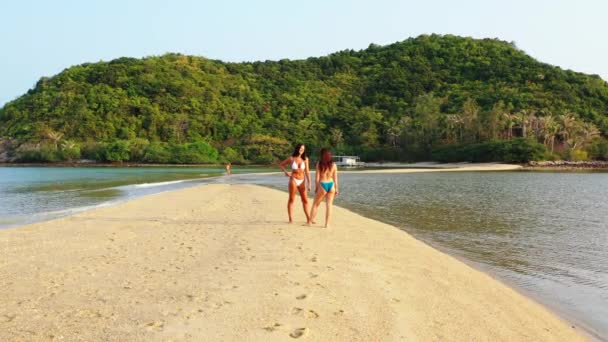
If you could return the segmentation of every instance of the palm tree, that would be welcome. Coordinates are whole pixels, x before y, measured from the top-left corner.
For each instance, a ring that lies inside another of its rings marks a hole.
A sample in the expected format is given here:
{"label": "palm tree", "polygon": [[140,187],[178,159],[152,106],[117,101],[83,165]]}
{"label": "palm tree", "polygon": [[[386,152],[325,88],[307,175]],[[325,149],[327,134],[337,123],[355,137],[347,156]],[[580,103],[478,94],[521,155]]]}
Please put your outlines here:
{"label": "palm tree", "polygon": [[55,150],[56,148],[57,150],[58,145],[61,140],[63,136],[63,133],[57,132],[50,129],[45,132],[45,136],[54,143]]}
{"label": "palm tree", "polygon": [[516,115],[513,114],[508,112],[504,112],[506,113],[503,113],[503,122],[504,126],[507,130],[507,138],[510,139],[512,138],[513,128],[516,122]]}
{"label": "palm tree", "polygon": [[402,116],[397,122],[391,125],[391,128],[389,128],[389,139],[395,139],[393,146],[399,145],[400,140],[402,144],[405,144],[405,137],[408,129],[412,121],[412,118],[408,116]]}
{"label": "palm tree", "polygon": [[580,148],[583,148],[589,145],[596,137],[600,136],[600,131],[596,126],[591,123],[586,122],[581,125],[580,126]]}
{"label": "palm tree", "polygon": [[568,129],[564,128],[563,131],[567,132],[567,136],[566,141],[570,148],[574,150],[578,149],[582,149],[589,145],[594,139],[600,135],[600,131],[598,130],[596,126],[591,123],[578,121],[573,118],[564,118],[566,123],[568,124]]}
{"label": "palm tree", "polygon": [[62,147],[62,149],[72,149],[76,147],[76,144],[73,142],[68,140],[64,140],[61,145]]}
{"label": "palm tree", "polygon": [[542,133],[545,145],[550,148],[552,154],[554,150],[554,143],[556,137],[562,129],[558,122],[551,116],[547,116],[542,118]]}
{"label": "palm tree", "polygon": [[410,125],[412,121],[412,118],[408,116],[402,116],[398,124],[402,131],[406,131]]}
{"label": "palm tree", "polygon": [[178,114],[180,115],[176,115],[174,123],[174,130],[176,138],[179,144],[180,143],[181,143],[184,137],[185,138],[186,137],[190,124],[187,115],[183,114]]}
{"label": "palm tree", "polygon": [[342,131],[338,128],[332,128],[330,131],[330,139],[333,145],[336,146],[340,145],[343,141],[343,135]]}
{"label": "palm tree", "polygon": [[539,116],[538,116],[533,112],[529,112],[527,118],[527,122],[528,126],[526,130],[528,134],[533,134],[535,138],[539,139],[540,137],[540,126],[542,123]]}
{"label": "palm tree", "polygon": [[451,114],[446,116],[445,125],[445,129],[446,137],[449,143],[458,142],[462,140],[462,133],[464,122],[464,120],[462,116],[458,114]]}
{"label": "palm tree", "polygon": [[388,140],[395,149],[397,147],[399,138],[401,134],[401,130],[397,123],[391,123],[393,124],[389,124],[389,128],[387,130],[387,136]]}
{"label": "palm tree", "polygon": [[560,132],[558,133],[562,140],[563,141],[568,142],[574,134],[577,128],[577,123],[574,114],[570,113],[566,113],[558,117],[558,121],[561,128]]}
{"label": "palm tree", "polygon": [[527,137],[530,130],[533,130],[536,135],[537,131],[534,129],[536,126],[538,118],[536,116],[533,111],[524,109],[514,115],[514,123],[518,125],[521,130],[522,137],[525,138]]}
{"label": "palm tree", "polygon": [[522,110],[514,115],[514,124],[521,129],[521,133],[524,138],[526,137],[526,129],[528,122],[527,120],[528,114],[526,110]]}

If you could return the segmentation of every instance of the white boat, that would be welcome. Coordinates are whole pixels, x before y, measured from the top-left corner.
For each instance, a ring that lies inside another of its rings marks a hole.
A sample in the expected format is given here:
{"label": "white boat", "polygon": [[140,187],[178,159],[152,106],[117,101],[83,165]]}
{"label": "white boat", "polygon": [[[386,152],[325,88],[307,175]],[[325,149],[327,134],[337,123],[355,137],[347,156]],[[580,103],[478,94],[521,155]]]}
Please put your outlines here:
{"label": "white boat", "polygon": [[333,159],[337,166],[348,167],[361,167],[365,166],[365,163],[361,161],[359,157],[357,156],[333,156]]}

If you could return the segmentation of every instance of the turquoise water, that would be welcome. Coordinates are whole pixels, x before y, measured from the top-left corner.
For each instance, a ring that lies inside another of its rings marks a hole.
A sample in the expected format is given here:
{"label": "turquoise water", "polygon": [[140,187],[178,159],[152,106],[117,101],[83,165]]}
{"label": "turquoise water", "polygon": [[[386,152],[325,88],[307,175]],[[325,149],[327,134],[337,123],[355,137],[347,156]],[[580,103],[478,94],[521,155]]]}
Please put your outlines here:
{"label": "turquoise water", "polygon": [[[603,338],[608,338],[608,173],[506,172],[464,172],[460,173],[376,174],[341,174],[340,179],[340,193],[335,203],[368,217],[380,220],[396,226],[437,248],[462,259],[510,284]],[[243,182],[252,182],[284,190],[287,186],[284,177],[247,175],[241,177]]]}
{"label": "turquoise water", "polygon": [[[201,184],[208,183],[213,176],[223,175],[225,169],[218,167],[84,167],[79,168],[57,167],[0,167],[0,229],[63,216],[84,210],[113,204],[134,197]],[[269,171],[267,168],[245,167],[235,167],[233,173]]]}

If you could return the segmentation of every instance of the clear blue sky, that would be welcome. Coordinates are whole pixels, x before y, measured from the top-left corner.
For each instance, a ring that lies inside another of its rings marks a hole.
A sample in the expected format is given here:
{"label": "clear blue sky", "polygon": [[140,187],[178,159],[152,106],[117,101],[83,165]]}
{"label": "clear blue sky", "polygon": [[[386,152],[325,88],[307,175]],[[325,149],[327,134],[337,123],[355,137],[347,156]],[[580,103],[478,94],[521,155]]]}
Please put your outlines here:
{"label": "clear blue sky", "polygon": [[416,1],[378,0],[309,0],[305,1],[273,0],[244,1],[146,0],[3,0],[0,4],[0,106],[26,92],[41,76],[51,76],[72,65],[113,59],[122,56],[139,57],[174,52],[198,55],[227,61],[293,59],[325,55],[342,49],[363,49],[371,43],[388,44],[426,33],[454,34],[479,38],[488,37],[517,42],[517,46],[539,60],[568,69],[600,75],[608,81],[608,46],[605,42],[608,31],[608,1],[602,0],[420,0]]}

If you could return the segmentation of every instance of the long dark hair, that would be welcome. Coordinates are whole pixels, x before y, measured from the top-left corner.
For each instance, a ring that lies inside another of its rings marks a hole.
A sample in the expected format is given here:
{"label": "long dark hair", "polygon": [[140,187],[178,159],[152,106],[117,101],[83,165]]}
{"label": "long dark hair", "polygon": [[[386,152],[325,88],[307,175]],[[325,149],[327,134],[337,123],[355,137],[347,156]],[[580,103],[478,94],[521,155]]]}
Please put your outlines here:
{"label": "long dark hair", "polygon": [[334,163],[332,159],[332,154],[330,150],[326,148],[322,148],[319,153],[318,170],[322,173],[328,170],[332,167]]}
{"label": "long dark hair", "polygon": [[[300,155],[299,151],[302,146],[304,146],[304,144],[297,144],[292,155],[292,157],[296,157],[300,156]],[[305,153],[302,153],[301,157],[304,161],[308,159],[306,152],[306,148],[304,152]]]}

